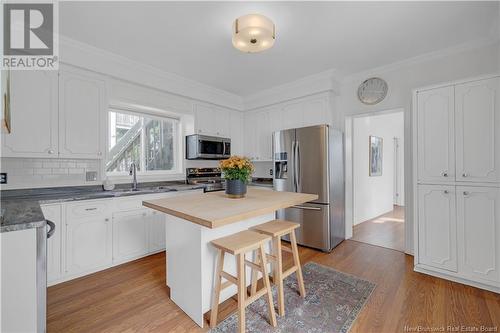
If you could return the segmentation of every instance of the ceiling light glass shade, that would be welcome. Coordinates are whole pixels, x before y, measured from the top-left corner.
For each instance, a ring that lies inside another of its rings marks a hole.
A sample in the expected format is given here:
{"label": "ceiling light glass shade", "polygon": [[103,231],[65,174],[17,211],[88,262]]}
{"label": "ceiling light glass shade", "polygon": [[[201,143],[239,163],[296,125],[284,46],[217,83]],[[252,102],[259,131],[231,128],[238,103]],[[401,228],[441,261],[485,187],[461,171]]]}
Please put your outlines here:
{"label": "ceiling light glass shade", "polygon": [[235,20],[233,27],[233,35],[232,40],[233,46],[243,52],[254,53],[263,51],[273,46],[275,41],[275,26],[273,22],[265,16],[258,14],[251,14],[242,16]]}

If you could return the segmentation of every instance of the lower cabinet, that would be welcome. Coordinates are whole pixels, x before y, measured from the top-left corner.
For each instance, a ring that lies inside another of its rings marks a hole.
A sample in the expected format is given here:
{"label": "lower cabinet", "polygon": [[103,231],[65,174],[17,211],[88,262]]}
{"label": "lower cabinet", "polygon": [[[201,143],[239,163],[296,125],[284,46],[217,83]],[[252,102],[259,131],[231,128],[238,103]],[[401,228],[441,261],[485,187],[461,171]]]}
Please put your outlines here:
{"label": "lower cabinet", "polygon": [[149,250],[148,240],[150,219],[148,210],[144,209],[134,210],[135,211],[113,213],[113,262],[120,262],[147,254]]}
{"label": "lower cabinet", "polygon": [[67,220],[66,225],[66,273],[72,275],[93,270],[110,265],[112,262],[112,226],[111,217],[107,215],[102,215],[75,219]]}
{"label": "lower cabinet", "polygon": [[458,240],[460,245],[458,249],[459,263],[461,273],[467,278],[485,283],[492,282],[500,283],[500,188],[476,187],[462,186],[457,188],[458,224]]}
{"label": "lower cabinet", "polygon": [[149,214],[148,218],[149,222],[149,252],[156,252],[165,249],[166,245],[166,228],[165,224],[166,222],[166,218],[164,214],[156,213],[158,212],[154,211]]}
{"label": "lower cabinet", "polygon": [[456,227],[456,213],[455,190],[454,186],[419,185],[418,195],[419,203],[419,207],[418,211],[419,217],[419,236],[418,240],[419,248],[419,263],[438,268],[457,272],[457,250]]}
{"label": "lower cabinet", "polygon": [[418,249],[417,266],[429,272],[433,271],[458,279],[463,282],[469,281],[474,285],[491,287],[500,293],[500,187],[464,186],[432,185],[418,185]]}

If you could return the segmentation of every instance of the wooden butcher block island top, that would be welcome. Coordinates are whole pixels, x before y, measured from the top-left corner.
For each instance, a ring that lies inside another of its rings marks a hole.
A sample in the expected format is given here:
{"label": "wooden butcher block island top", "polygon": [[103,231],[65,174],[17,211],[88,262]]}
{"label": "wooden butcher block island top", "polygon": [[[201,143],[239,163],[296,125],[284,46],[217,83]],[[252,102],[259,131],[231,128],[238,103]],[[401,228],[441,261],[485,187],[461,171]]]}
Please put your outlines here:
{"label": "wooden butcher block island top", "polygon": [[190,195],[153,200],[143,201],[144,206],[175,216],[209,228],[214,228],[266,214],[271,213],[277,210],[316,200],[319,195],[311,194],[273,191],[249,188],[246,197],[241,199],[233,199],[226,197],[224,191],[211,192],[207,193],[198,193]]}

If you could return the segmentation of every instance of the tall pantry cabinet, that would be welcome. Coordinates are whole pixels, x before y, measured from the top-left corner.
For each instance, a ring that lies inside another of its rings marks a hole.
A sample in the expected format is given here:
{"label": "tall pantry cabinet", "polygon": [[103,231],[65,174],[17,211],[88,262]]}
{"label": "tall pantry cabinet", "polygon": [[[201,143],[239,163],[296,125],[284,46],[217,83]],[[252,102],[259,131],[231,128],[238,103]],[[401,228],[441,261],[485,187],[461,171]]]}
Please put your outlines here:
{"label": "tall pantry cabinet", "polygon": [[500,292],[500,76],[490,76],[485,78],[448,84],[436,87],[419,89],[414,92],[414,124],[416,161],[415,188],[415,245],[415,270],[498,292]]}

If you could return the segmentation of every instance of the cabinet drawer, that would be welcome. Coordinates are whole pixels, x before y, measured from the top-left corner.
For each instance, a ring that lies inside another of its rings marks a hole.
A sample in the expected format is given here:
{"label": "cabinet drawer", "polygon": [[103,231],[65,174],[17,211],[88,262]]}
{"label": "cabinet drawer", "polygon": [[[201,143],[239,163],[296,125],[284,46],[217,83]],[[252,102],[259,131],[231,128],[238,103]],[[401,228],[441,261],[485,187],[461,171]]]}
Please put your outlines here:
{"label": "cabinet drawer", "polygon": [[66,209],[66,215],[69,221],[76,218],[83,218],[102,215],[108,213],[110,206],[110,200],[100,200],[98,201],[86,201],[84,202],[67,204]]}
{"label": "cabinet drawer", "polygon": [[173,196],[177,192],[168,192],[164,193],[159,193],[144,195],[139,195],[130,197],[120,198],[115,198],[115,211],[119,212],[124,211],[135,210],[145,208],[141,203],[145,200],[151,200],[169,197]]}

